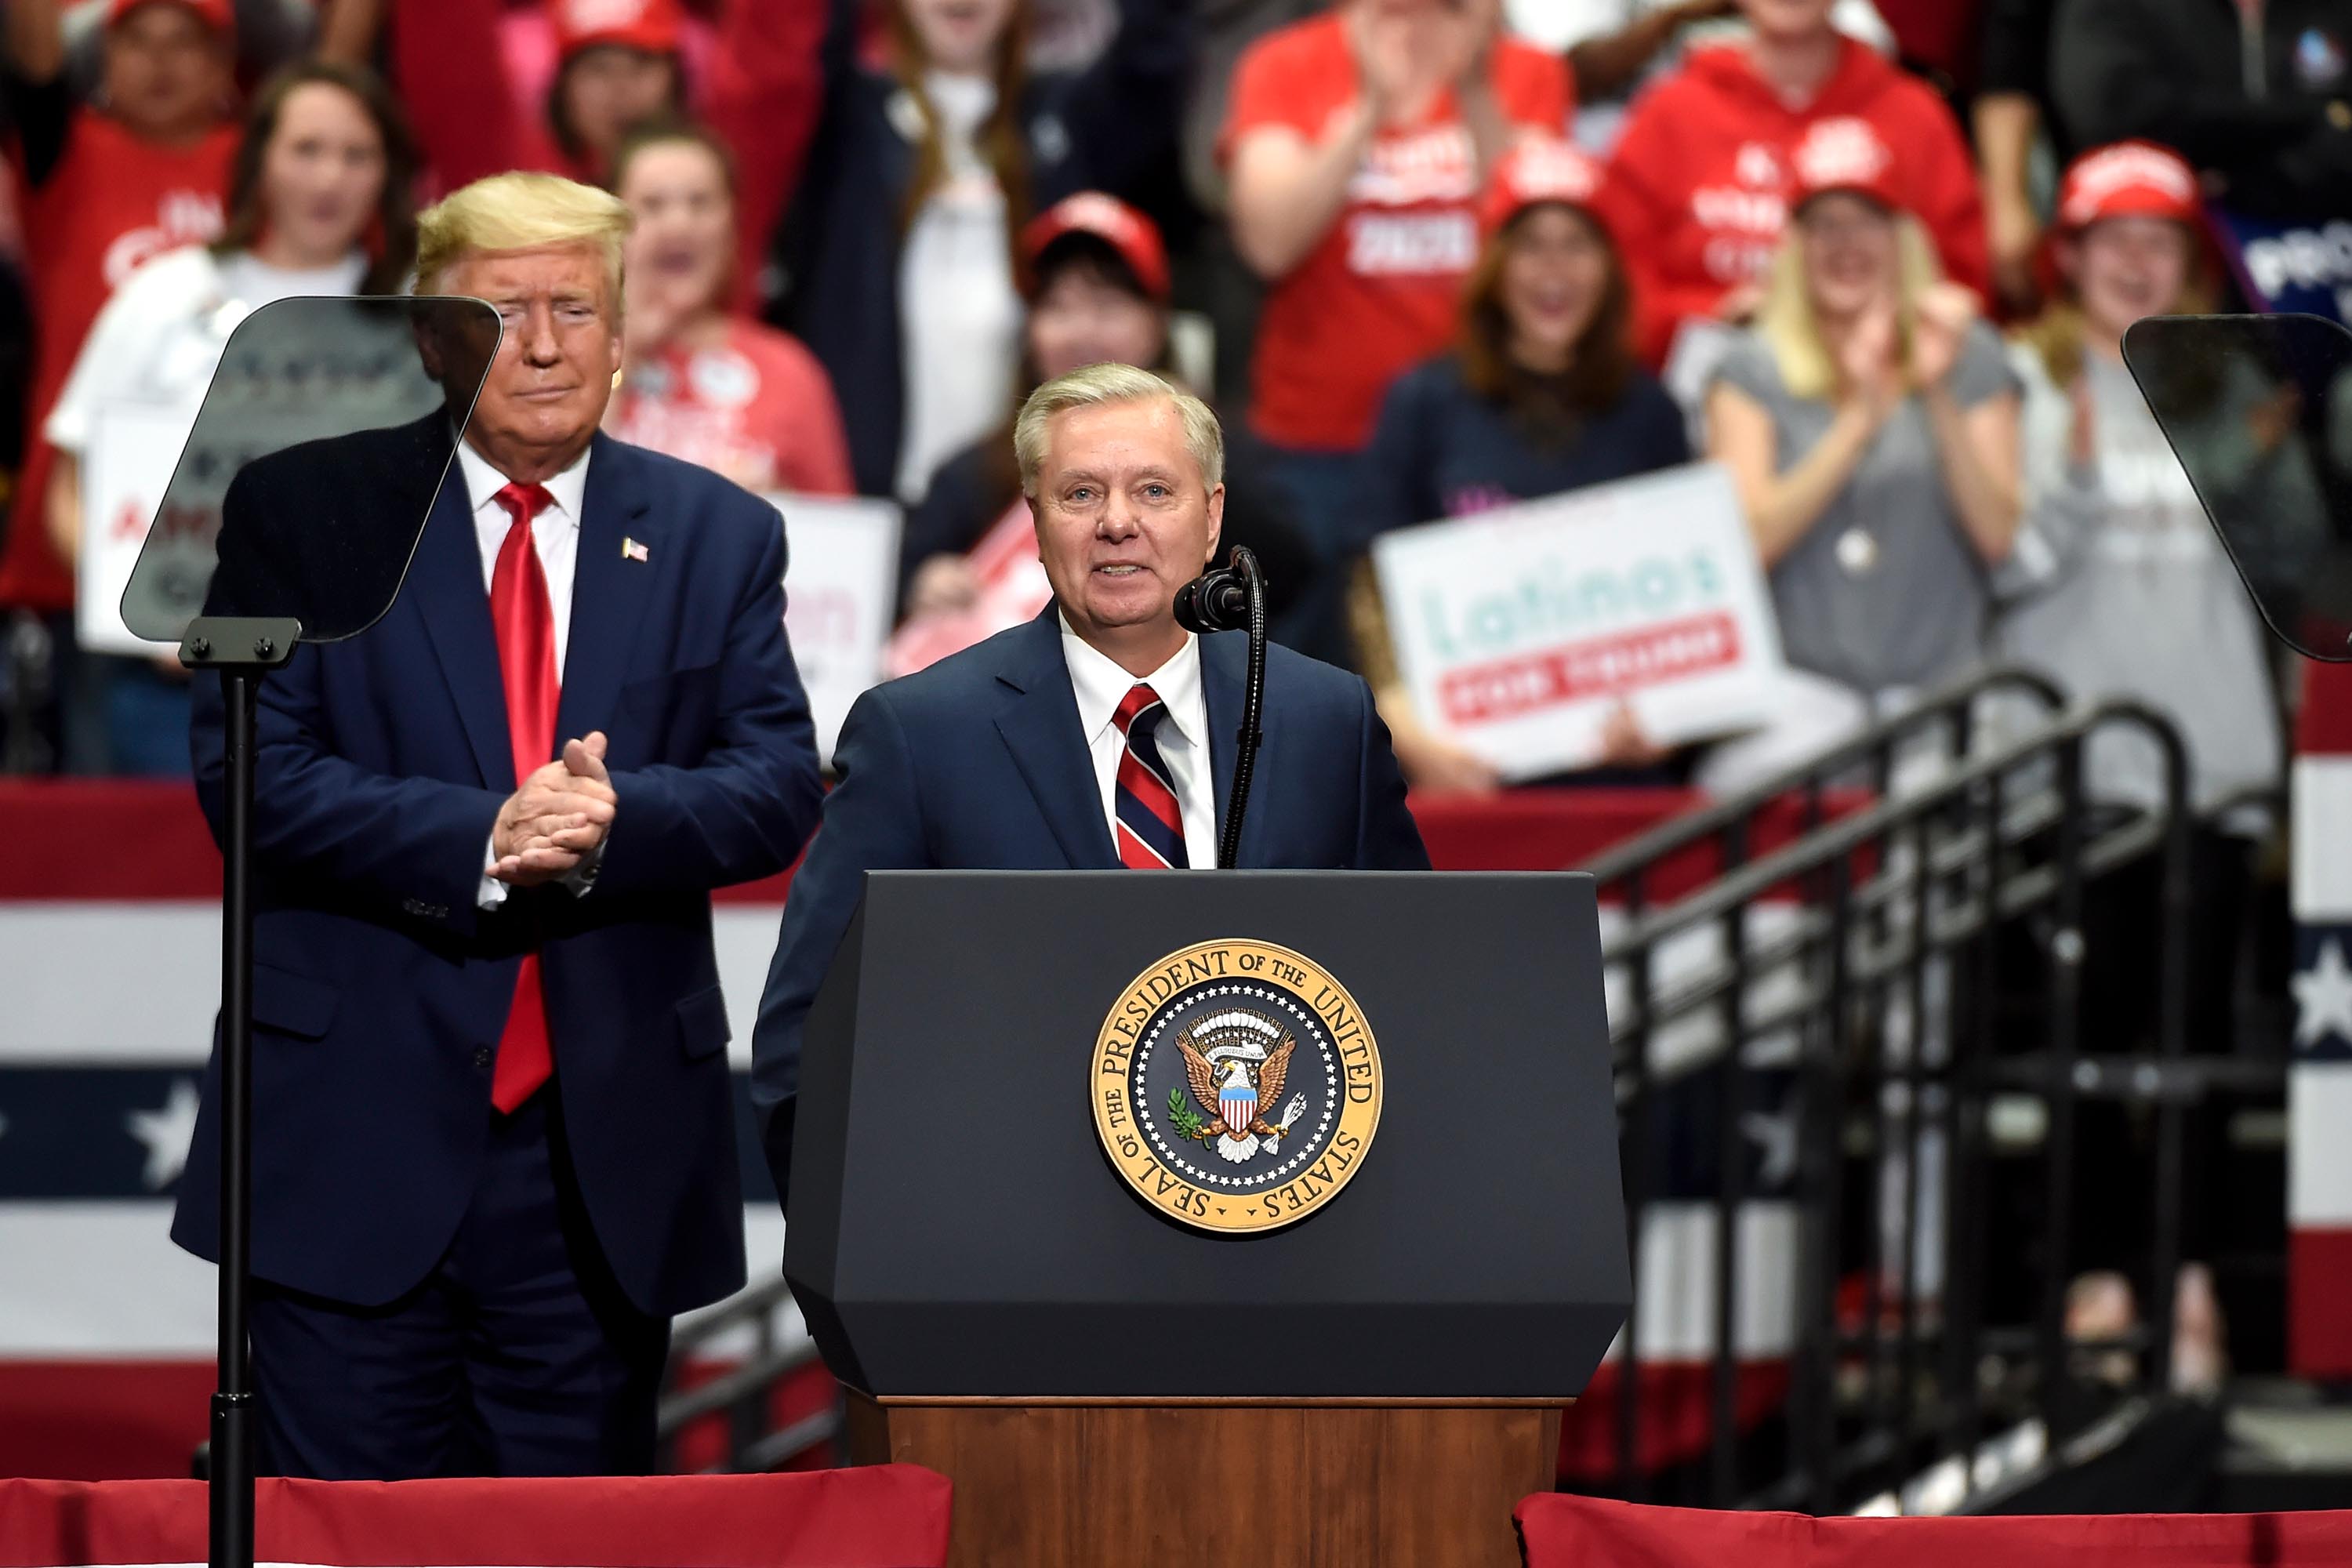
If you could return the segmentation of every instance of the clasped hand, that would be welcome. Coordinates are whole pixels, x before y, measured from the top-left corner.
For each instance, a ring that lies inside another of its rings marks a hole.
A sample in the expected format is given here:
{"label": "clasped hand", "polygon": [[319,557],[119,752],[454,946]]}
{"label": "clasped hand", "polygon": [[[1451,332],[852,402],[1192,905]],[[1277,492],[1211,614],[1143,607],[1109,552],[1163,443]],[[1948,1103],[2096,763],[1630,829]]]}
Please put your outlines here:
{"label": "clasped hand", "polygon": [[604,761],[609,742],[603,731],[567,742],[560,758],[533,772],[501,807],[492,831],[490,876],[519,888],[535,886],[571,874],[604,842],[617,812],[617,798]]}

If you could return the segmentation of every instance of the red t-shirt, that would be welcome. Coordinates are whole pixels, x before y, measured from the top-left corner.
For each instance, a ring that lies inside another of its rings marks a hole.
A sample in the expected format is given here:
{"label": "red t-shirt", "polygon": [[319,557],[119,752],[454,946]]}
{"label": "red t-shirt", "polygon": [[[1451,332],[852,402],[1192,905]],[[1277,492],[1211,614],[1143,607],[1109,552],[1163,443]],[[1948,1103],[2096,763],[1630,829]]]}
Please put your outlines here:
{"label": "red t-shirt", "polygon": [[1790,159],[1809,127],[1826,119],[1866,120],[1897,158],[1904,189],[1953,279],[1984,293],[1990,279],[1988,248],[1975,167],[1951,112],[1936,92],[1850,38],[1832,74],[1810,103],[1791,108],[1758,75],[1738,45],[1703,48],[1638,99],[1612,157],[1608,190],[1635,291],[1638,341],[1646,358],[1661,363],[1683,319],[1711,314],[1730,289],[1763,279],[1782,236],[1794,184]]}
{"label": "red t-shirt", "polygon": [[26,461],[5,545],[0,543],[0,603],[57,613],[72,607],[74,577],[50,544],[44,514],[53,451],[38,435],[95,320],[112,291],[136,267],[167,249],[211,240],[223,227],[226,188],[239,133],[225,124],[187,148],[152,145],[102,114],[79,110],[60,161],[27,204],[27,254],[37,329]]}
{"label": "red t-shirt", "polygon": [[[1478,184],[1472,138],[1450,90],[1414,125],[1382,127],[1354,175],[1339,218],[1306,258],[1270,288],[1259,322],[1253,372],[1253,424],[1266,439],[1282,447],[1352,451],[1367,440],[1385,388],[1400,372],[1442,349],[1455,334],[1460,289],[1480,249],[1475,208]],[[1253,130],[1281,125],[1319,141],[1332,117],[1359,98],[1357,67],[1342,17],[1332,12],[1279,29],[1251,47],[1239,64],[1222,145],[1226,155]],[[1564,129],[1573,96],[1563,60],[1525,43],[1505,38],[1493,52],[1489,79],[1508,121],[1557,133]]]}
{"label": "red t-shirt", "polygon": [[774,329],[733,318],[722,342],[695,350],[670,346],[630,373],[614,399],[606,428],[616,437],[712,469],[755,491],[785,490],[814,495],[850,495],[854,486],[842,420],[828,376],[814,356],[794,338]]}

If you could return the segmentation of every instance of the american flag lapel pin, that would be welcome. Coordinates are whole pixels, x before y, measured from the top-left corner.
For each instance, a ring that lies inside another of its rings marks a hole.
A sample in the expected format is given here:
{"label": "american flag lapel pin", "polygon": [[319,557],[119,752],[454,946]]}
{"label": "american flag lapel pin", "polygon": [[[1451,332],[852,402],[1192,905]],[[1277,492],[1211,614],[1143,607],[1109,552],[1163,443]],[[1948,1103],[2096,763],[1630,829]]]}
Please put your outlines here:
{"label": "american flag lapel pin", "polygon": [[622,542],[622,554],[625,559],[643,563],[649,563],[649,550],[646,544],[625,535]]}

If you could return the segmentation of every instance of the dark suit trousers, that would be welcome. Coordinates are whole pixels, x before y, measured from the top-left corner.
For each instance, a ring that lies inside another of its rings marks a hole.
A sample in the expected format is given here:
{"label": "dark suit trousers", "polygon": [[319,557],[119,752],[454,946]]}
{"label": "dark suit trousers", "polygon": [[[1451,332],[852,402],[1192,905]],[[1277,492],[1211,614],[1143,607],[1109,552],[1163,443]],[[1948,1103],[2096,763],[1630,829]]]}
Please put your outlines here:
{"label": "dark suit trousers", "polygon": [[429,1278],[391,1305],[359,1309],[256,1281],[251,1339],[266,1467],[276,1474],[332,1479],[393,1479],[468,1475],[533,1476],[645,1474],[653,1463],[655,1400],[669,1340],[668,1321],[638,1312],[611,1279],[572,1180],[552,1083],[508,1117],[493,1112],[487,1154],[472,1201],[451,1246]]}

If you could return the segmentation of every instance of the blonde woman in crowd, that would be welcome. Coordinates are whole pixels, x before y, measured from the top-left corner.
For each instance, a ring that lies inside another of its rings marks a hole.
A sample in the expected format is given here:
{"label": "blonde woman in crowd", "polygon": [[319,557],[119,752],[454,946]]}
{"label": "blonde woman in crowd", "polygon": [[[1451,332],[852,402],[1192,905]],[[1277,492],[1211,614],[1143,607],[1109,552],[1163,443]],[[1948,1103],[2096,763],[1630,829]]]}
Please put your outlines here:
{"label": "blonde woman in crowd", "polygon": [[1709,453],[1729,468],[1771,589],[1792,679],[1775,727],[1717,751],[1707,771],[1719,788],[1811,749],[1976,665],[1986,654],[1992,572],[2010,553],[2019,518],[2019,394],[1996,334],[1978,318],[1975,295],[1941,279],[1926,231],[1905,205],[1893,153],[1865,122],[1851,119],[1815,126],[1795,156],[1800,198],[1753,329],[1727,356],[1706,395]]}

